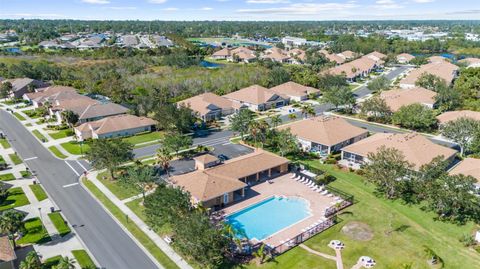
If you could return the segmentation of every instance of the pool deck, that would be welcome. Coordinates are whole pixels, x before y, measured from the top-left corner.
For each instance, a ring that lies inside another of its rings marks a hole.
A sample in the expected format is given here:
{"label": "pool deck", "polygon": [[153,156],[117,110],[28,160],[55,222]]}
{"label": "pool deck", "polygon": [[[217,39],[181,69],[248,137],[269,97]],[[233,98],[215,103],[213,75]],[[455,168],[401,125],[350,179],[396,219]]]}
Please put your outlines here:
{"label": "pool deck", "polygon": [[263,240],[263,242],[274,247],[280,245],[284,241],[291,239],[301,233],[303,228],[305,229],[324,218],[324,213],[327,208],[332,206],[335,202],[334,197],[330,197],[324,196],[312,190],[304,184],[296,181],[290,177],[293,175],[289,173],[274,179],[272,184],[265,182],[251,187],[247,194],[248,198],[223,209],[224,214],[228,215],[273,196],[299,197],[308,200],[310,209],[312,215],[282,230]]}

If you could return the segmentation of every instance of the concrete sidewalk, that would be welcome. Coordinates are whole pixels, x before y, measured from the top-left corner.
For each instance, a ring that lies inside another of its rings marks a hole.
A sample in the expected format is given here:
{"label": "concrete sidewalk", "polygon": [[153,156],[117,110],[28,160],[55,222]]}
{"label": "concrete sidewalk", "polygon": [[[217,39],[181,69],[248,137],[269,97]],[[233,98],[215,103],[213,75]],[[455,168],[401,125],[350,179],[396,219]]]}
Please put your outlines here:
{"label": "concrete sidewalk", "polygon": [[[146,223],[142,220],[131,210],[126,206],[124,202],[119,199],[106,187],[99,181],[97,180],[97,176],[100,171],[93,171],[87,174],[87,179],[91,181],[103,194],[107,196],[109,200],[115,204],[123,213],[129,217],[129,220],[133,221],[164,253],[179,267],[183,269],[193,269],[189,264],[168,245],[159,235],[150,229]],[[122,225],[121,227],[129,234],[131,234]],[[129,197],[126,200],[130,201]]]}

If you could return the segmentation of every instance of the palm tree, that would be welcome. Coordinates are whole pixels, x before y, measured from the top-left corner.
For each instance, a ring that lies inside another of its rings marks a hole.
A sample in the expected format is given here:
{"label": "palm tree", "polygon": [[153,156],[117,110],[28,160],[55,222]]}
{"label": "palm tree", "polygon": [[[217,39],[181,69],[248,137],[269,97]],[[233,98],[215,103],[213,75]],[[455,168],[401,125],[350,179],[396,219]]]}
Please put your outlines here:
{"label": "palm tree", "polygon": [[282,120],[279,115],[274,115],[270,117],[270,121],[272,125],[273,128],[275,128],[279,126],[282,122]]}
{"label": "palm tree", "polygon": [[23,222],[24,216],[21,212],[11,209],[3,212],[0,216],[0,233],[2,233],[6,234],[12,239],[14,248],[16,248],[16,242],[15,244],[14,234],[23,228],[24,226]]}
{"label": "palm tree", "polygon": [[308,118],[308,116],[313,115],[311,116],[315,116],[315,111],[311,104],[307,104],[301,107],[301,112],[304,117],[304,118]]}
{"label": "palm tree", "polygon": [[25,259],[25,260],[20,263],[19,269],[41,269],[41,263],[37,253],[34,251],[32,251],[28,253]]}
{"label": "palm tree", "polygon": [[297,117],[297,115],[292,113],[293,114],[289,114],[288,116],[290,120],[295,120]]}
{"label": "palm tree", "polygon": [[259,263],[262,264],[263,264],[264,261],[266,257],[265,246],[265,244],[262,244],[258,250],[253,253],[254,256],[259,259]]}
{"label": "palm tree", "polygon": [[169,174],[170,162],[172,159],[173,158],[171,153],[170,150],[165,147],[160,147],[157,151],[156,159],[156,163],[166,172],[167,177],[169,177]]}
{"label": "palm tree", "polygon": [[76,261],[73,259],[66,256],[60,259],[58,265],[55,267],[58,269],[75,269],[75,265]]}

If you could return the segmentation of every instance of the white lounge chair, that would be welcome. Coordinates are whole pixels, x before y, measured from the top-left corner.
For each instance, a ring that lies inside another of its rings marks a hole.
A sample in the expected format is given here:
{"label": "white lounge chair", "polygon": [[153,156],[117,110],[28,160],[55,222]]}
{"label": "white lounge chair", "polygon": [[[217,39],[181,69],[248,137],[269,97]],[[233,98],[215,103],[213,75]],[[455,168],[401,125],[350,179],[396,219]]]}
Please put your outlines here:
{"label": "white lounge chair", "polygon": [[292,173],[291,177],[289,178],[293,178],[292,179],[296,177],[296,174]]}
{"label": "white lounge chair", "polygon": [[328,190],[325,190],[323,191],[319,194],[326,195],[328,194]]}
{"label": "white lounge chair", "polygon": [[309,187],[312,187],[316,184],[314,182],[310,182],[306,184],[308,188]]}
{"label": "white lounge chair", "polygon": [[316,185],[312,187],[313,192],[314,191],[317,191],[321,188],[317,185]]}

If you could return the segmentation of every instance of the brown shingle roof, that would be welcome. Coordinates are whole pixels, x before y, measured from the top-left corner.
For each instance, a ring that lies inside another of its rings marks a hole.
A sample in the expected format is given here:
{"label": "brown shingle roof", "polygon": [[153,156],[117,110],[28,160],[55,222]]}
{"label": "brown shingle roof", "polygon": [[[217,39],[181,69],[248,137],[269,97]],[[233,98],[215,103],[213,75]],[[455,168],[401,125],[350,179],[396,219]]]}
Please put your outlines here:
{"label": "brown shingle roof", "polygon": [[423,65],[419,68],[413,70],[404,78],[400,82],[400,84],[409,84],[414,85],[417,80],[425,73],[434,75],[439,77],[445,80],[447,84],[451,84],[455,76],[456,72],[459,68],[457,66],[446,61],[441,62],[436,62]]}
{"label": "brown shingle roof", "polygon": [[84,123],[75,128],[81,130],[87,130],[89,129],[98,134],[105,134],[119,131],[132,129],[151,126],[157,124],[157,122],[149,118],[145,117],[138,117],[134,115],[126,114],[108,117],[96,121]]}
{"label": "brown shingle roof", "polygon": [[300,84],[290,81],[279,85],[269,89],[273,91],[278,94],[284,94],[282,95],[301,97],[312,93],[316,93],[320,92],[319,90],[312,87],[304,86]]}
{"label": "brown shingle roof", "polygon": [[406,60],[404,61],[408,62],[414,59],[416,57],[412,55],[407,53],[403,53],[396,56],[397,61],[398,60]]}
{"label": "brown shingle roof", "polygon": [[193,158],[194,160],[204,164],[220,160],[218,158],[210,154],[204,154]]}
{"label": "brown shingle roof", "polygon": [[285,129],[290,128],[290,132],[299,138],[305,140],[321,144],[327,146],[333,146],[340,143],[361,135],[367,134],[368,131],[352,125],[342,118],[338,117],[324,116],[320,116],[314,118],[306,119],[282,126],[281,129]]}
{"label": "brown shingle roof", "polygon": [[276,95],[286,99],[286,97],[278,94],[264,87],[257,85],[253,85],[246,88],[244,88],[226,95],[224,97],[228,99],[257,105],[265,103],[269,100]]}
{"label": "brown shingle roof", "polygon": [[49,86],[51,87],[41,88],[37,89],[37,92],[28,93],[24,94],[31,100],[33,100],[38,102],[51,101],[65,99],[71,99],[75,98],[78,94],[76,89],[68,86]]}
{"label": "brown shingle roof", "polygon": [[467,110],[463,110],[459,111],[450,111],[440,114],[437,118],[439,122],[439,123],[443,124],[448,122],[457,120],[461,118],[468,118],[480,121],[480,112]]}
{"label": "brown shingle roof", "polygon": [[79,115],[79,119],[85,119],[99,117],[103,117],[120,114],[129,112],[128,111],[128,109],[120,105],[113,103],[102,103],[98,104],[93,104],[88,106],[84,108],[82,112],[77,115]]}
{"label": "brown shingle roof", "polygon": [[243,188],[247,185],[238,179],[290,162],[286,159],[262,150],[234,159],[228,161],[221,165],[201,171],[197,171],[181,175],[175,176],[171,179],[174,184],[183,188],[191,194],[197,201],[206,201],[230,192]]}
{"label": "brown shingle roof", "polygon": [[360,75],[365,72],[367,72],[372,69],[374,68],[377,63],[376,61],[370,58],[366,57],[362,57],[360,58],[343,64],[339,66],[336,66],[327,70],[327,73],[329,73],[333,75],[344,75],[348,78],[353,78]]}
{"label": "brown shingle roof", "polygon": [[386,103],[392,112],[396,112],[403,106],[404,106],[416,103],[425,104],[433,106],[435,102],[435,97],[437,94],[433,91],[431,91],[421,87],[414,87],[416,88],[404,89],[395,89],[381,92],[380,96]]}
{"label": "brown shingle roof", "polygon": [[467,158],[462,161],[449,172],[450,174],[455,175],[462,174],[466,176],[470,176],[474,177],[477,181],[478,182],[480,182],[480,159],[468,158]]}
{"label": "brown shingle roof", "polygon": [[184,100],[177,103],[186,106],[194,111],[199,113],[200,115],[204,115],[212,110],[219,109],[228,109],[232,107],[232,101],[225,98],[212,93],[204,93]]}
{"label": "brown shingle roof", "polygon": [[408,162],[414,165],[414,169],[417,170],[423,165],[430,163],[435,158],[439,156],[444,156],[445,159],[453,156],[458,152],[454,150],[434,143],[425,137],[415,133],[400,134],[382,133],[378,133],[357,142],[344,148],[342,151],[354,153],[358,155],[366,157],[371,153],[375,153],[383,146],[390,148],[394,148],[400,151]]}
{"label": "brown shingle roof", "polygon": [[5,262],[9,262],[14,260],[17,258],[14,250],[8,238],[8,236],[1,236],[0,239],[0,263]]}

